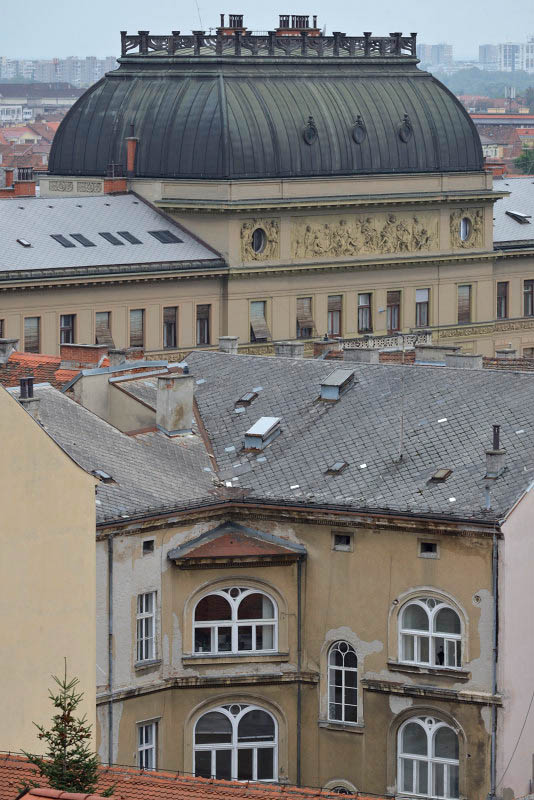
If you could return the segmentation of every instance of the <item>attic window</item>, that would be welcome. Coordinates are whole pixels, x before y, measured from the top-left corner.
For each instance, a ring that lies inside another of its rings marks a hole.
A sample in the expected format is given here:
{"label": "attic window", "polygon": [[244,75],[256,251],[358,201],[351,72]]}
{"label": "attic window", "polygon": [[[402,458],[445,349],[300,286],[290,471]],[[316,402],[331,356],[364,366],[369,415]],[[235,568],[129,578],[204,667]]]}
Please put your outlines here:
{"label": "attic window", "polygon": [[235,406],[249,406],[258,396],[257,392],[252,391],[246,393],[240,398],[236,401]]}
{"label": "attic window", "polygon": [[77,241],[85,247],[91,247],[96,246],[95,244],[82,234],[80,233],[76,233],[74,234],[70,234],[71,238],[75,239]]}
{"label": "attic window", "polygon": [[340,369],[336,369],[322,381],[320,391],[320,399],[325,400],[336,401],[352,384],[354,380],[354,370]]}
{"label": "attic window", "polygon": [[344,471],[348,467],[348,463],[344,461],[337,461],[328,467],[325,474],[339,474]]}
{"label": "attic window", "polygon": [[51,237],[52,238],[66,248],[74,248],[76,245],[64,236],[60,234],[52,234]]}
{"label": "attic window", "polygon": [[351,552],[353,549],[353,539],[352,534],[340,533],[332,532],[332,549],[338,551]]}
{"label": "attic window", "polygon": [[99,232],[99,235],[103,237],[105,240],[114,245],[124,245],[124,242],[121,241],[115,236],[109,232]]}
{"label": "attic window", "polygon": [[103,482],[106,483],[115,483],[114,479],[109,474],[102,470],[98,469],[92,471],[92,474]]}
{"label": "attic window", "polygon": [[437,542],[431,541],[419,540],[419,556],[425,558],[438,558],[439,556],[438,546]]}
{"label": "attic window", "polygon": [[531,219],[531,215],[524,214],[520,212],[512,211],[507,210],[505,213],[517,222],[523,224],[530,224]]}
{"label": "attic window", "polygon": [[246,449],[261,450],[265,449],[281,432],[280,423],[280,418],[274,417],[261,417],[245,434],[245,440],[244,445]]}
{"label": "attic window", "polygon": [[143,555],[147,555],[153,553],[154,551],[154,539],[143,540]]}
{"label": "attic window", "polygon": [[128,243],[133,244],[142,244],[141,240],[140,240],[128,231],[117,231],[118,235],[125,239]]}
{"label": "attic window", "polygon": [[173,233],[169,230],[157,230],[155,231],[148,231],[148,233],[162,243],[181,243],[184,241],[179,238]]}
{"label": "attic window", "polygon": [[18,238],[17,241],[18,243],[24,247],[31,247],[31,243],[27,240],[22,238]]}
{"label": "attic window", "polygon": [[448,477],[452,474],[452,470],[445,468],[440,468],[428,479],[432,482],[442,482],[446,481]]}

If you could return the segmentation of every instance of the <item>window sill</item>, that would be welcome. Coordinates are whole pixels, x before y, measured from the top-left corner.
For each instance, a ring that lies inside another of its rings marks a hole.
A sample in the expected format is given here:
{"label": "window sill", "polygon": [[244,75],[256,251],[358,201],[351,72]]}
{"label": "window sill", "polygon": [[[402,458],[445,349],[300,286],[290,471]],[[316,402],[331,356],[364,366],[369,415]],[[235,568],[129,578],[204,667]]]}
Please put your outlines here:
{"label": "window sill", "polygon": [[139,671],[147,669],[151,669],[160,666],[163,660],[159,659],[153,659],[144,661],[136,662],[134,664],[134,670]]}
{"label": "window sill", "polygon": [[184,664],[212,665],[217,664],[227,664],[228,662],[237,663],[248,663],[251,661],[258,663],[289,662],[289,652],[278,652],[276,653],[263,653],[211,654],[191,654],[183,655],[182,660]]}
{"label": "window sill", "polygon": [[472,677],[470,671],[459,668],[419,666],[414,664],[406,664],[390,660],[388,660],[387,665],[390,670],[408,673],[437,676],[450,677],[459,680],[468,680]]}
{"label": "window sill", "polygon": [[347,723],[318,719],[318,725],[320,728],[324,728],[332,730],[343,731],[358,734],[363,734],[365,730],[364,723],[359,722],[357,723]]}

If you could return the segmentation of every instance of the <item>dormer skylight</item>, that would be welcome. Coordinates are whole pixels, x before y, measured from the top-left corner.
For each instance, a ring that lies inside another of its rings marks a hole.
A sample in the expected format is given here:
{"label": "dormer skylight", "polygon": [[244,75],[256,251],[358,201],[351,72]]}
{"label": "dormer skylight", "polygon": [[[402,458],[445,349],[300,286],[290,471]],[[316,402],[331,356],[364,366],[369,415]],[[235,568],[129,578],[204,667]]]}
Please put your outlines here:
{"label": "dormer skylight", "polygon": [[340,474],[342,472],[348,467],[348,463],[344,461],[336,461],[330,466],[326,470],[325,474],[330,475]]}
{"label": "dormer skylight", "polygon": [[245,434],[245,441],[244,443],[245,449],[262,450],[266,448],[281,432],[280,424],[281,420],[277,417],[261,417]]}
{"label": "dormer skylight", "polygon": [[523,224],[530,224],[531,220],[531,215],[523,214],[525,213],[515,211],[507,210],[505,213],[512,218],[517,222]]}
{"label": "dormer skylight", "polygon": [[251,391],[246,393],[235,402],[235,406],[248,406],[258,397],[258,393],[254,391]]}
{"label": "dormer skylight", "polygon": [[447,468],[438,468],[429,479],[430,482],[442,482],[446,481],[448,477],[452,474],[452,470]]}
{"label": "dormer skylight", "polygon": [[18,243],[24,247],[31,247],[31,243],[27,240],[22,238],[18,238],[17,241]]}
{"label": "dormer skylight", "polygon": [[339,399],[342,394],[351,386],[354,380],[354,370],[344,369],[336,369],[321,382],[320,393],[321,400],[335,401]]}

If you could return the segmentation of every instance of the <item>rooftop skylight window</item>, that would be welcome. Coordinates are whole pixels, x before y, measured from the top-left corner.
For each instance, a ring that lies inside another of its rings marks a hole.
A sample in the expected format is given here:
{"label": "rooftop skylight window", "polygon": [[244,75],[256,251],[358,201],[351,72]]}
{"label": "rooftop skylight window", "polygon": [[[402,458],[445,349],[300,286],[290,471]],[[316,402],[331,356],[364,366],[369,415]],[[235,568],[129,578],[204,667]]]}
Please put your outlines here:
{"label": "rooftop skylight window", "polygon": [[105,483],[115,483],[115,482],[111,475],[100,469],[96,469],[92,471],[93,475],[98,478]]}
{"label": "rooftop skylight window", "polygon": [[118,235],[125,239],[128,243],[136,245],[137,244],[142,244],[142,241],[140,240],[128,231],[117,231]]}
{"label": "rooftop skylight window", "polygon": [[99,232],[99,235],[105,239],[105,240],[114,245],[119,245],[123,246],[124,242],[120,241],[116,236],[109,232]]}
{"label": "rooftop skylight window", "polygon": [[442,482],[446,481],[448,477],[452,474],[452,470],[447,468],[440,468],[428,479],[432,482]]}
{"label": "rooftop skylight window", "polygon": [[235,406],[249,406],[258,396],[257,392],[251,391],[246,393],[240,398],[236,401]]}
{"label": "rooftop skylight window", "polygon": [[77,241],[85,247],[92,247],[97,245],[80,233],[76,233],[74,234],[70,234],[71,238],[75,239]]}
{"label": "rooftop skylight window", "polygon": [[325,474],[339,474],[344,471],[348,467],[348,463],[344,461],[336,461],[332,465],[328,467]]}
{"label": "rooftop skylight window", "polygon": [[523,214],[525,213],[515,211],[507,210],[505,213],[512,218],[517,222],[521,224],[530,224],[531,220],[531,215]]}
{"label": "rooftop skylight window", "polygon": [[72,248],[76,246],[74,243],[69,240],[64,236],[60,234],[52,234],[51,237],[52,238],[66,248]]}
{"label": "rooftop skylight window", "polygon": [[27,240],[22,238],[18,238],[17,241],[18,243],[24,247],[31,247],[31,243]]}
{"label": "rooftop skylight window", "polygon": [[173,233],[169,230],[158,230],[154,231],[148,231],[148,233],[158,240],[161,243],[180,243],[184,242]]}

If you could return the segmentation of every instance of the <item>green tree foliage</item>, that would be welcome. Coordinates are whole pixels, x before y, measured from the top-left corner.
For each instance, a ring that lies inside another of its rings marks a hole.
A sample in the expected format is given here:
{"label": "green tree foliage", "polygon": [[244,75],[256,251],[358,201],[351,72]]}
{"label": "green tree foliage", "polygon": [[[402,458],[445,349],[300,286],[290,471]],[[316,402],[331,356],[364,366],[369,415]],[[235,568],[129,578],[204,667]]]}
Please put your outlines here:
{"label": "green tree foliage", "polygon": [[[56,694],[49,690],[49,697],[57,712],[53,716],[51,729],[47,730],[41,725],[34,723],[38,731],[38,738],[46,743],[46,752],[44,757],[24,752],[29,761],[36,766],[41,777],[46,778],[51,788],[74,793],[94,793],[97,786],[99,758],[90,748],[91,727],[87,722],[86,716],[75,718],[75,712],[83,697],[83,693],[77,691],[79,680],[75,677],[69,680],[67,676],[67,668],[65,662],[65,673],[62,679],[52,676],[59,690]],[[110,796],[114,790],[111,788],[99,793],[103,796]]]}
{"label": "green tree foliage", "polygon": [[514,165],[524,174],[530,175],[534,174],[534,148],[525,148],[519,157],[514,160]]}
{"label": "green tree foliage", "polygon": [[486,96],[492,98],[504,98],[506,87],[515,87],[518,96],[523,96],[533,84],[533,76],[524,71],[509,72],[487,71],[474,67],[460,70],[451,74],[440,72],[433,73],[442,82],[456,95],[466,94]]}

